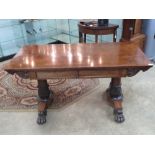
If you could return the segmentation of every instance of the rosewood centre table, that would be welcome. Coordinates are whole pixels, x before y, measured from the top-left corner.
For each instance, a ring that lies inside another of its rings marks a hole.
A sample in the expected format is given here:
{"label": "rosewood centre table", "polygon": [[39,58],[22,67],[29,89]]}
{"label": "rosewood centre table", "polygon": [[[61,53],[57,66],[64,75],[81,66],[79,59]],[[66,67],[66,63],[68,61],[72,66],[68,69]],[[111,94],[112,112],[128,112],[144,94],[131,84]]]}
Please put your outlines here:
{"label": "rosewood centre table", "polygon": [[73,44],[69,44],[35,45],[28,45],[21,48],[17,55],[8,62],[4,67],[7,72],[12,74],[16,73],[23,78],[36,79],[38,82],[38,113],[37,124],[43,124],[46,122],[47,108],[49,98],[53,96],[48,87],[47,79],[60,78],[111,78],[111,80],[107,93],[111,100],[113,104],[114,110],[114,117],[116,122],[123,122],[125,119],[123,113],[122,103],[123,97],[121,86],[121,77],[129,77],[133,76],[141,70],[145,71],[154,65],[148,60],[145,56],[141,49],[134,44],[130,42],[121,42],[119,43],[95,43],[89,44],[83,43]]}

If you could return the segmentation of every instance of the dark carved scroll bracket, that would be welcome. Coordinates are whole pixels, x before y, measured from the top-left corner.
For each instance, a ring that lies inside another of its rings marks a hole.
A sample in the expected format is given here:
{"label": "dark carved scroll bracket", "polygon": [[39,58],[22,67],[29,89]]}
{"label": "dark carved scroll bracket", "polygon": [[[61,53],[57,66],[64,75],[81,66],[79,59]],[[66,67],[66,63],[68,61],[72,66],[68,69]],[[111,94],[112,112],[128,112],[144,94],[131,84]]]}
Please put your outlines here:
{"label": "dark carved scroll bracket", "polygon": [[30,76],[29,72],[25,71],[7,71],[8,73],[14,75],[12,74],[17,74],[18,76],[24,79],[29,79],[30,77]]}
{"label": "dark carved scroll bracket", "polygon": [[141,70],[144,72],[148,70],[149,68],[153,67],[153,64],[149,63],[151,64],[147,64],[149,65],[141,68],[131,68],[129,69],[128,67],[127,72],[127,76],[129,76],[130,77],[135,75]]}
{"label": "dark carved scroll bracket", "polygon": [[128,69],[127,72],[127,76],[130,77],[131,77],[137,74],[140,70],[141,69]]}
{"label": "dark carved scroll bracket", "polygon": [[24,79],[26,79],[30,78],[29,75],[29,73],[27,72],[16,72],[17,75]]}

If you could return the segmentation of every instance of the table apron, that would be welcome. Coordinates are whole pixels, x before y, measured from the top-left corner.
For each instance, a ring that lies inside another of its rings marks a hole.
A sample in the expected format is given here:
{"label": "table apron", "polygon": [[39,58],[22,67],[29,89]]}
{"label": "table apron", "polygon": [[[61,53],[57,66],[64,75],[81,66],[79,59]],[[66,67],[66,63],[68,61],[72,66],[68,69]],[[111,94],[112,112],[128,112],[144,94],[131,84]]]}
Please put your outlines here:
{"label": "table apron", "polygon": [[123,77],[127,76],[127,69],[123,69],[119,70],[87,70],[71,71],[37,71],[36,74],[36,78],[39,79],[45,79],[62,78],[102,78],[119,77]]}
{"label": "table apron", "polygon": [[96,35],[94,34],[99,35],[103,35],[114,34],[116,30],[114,29],[107,29],[103,30],[89,29],[84,30],[86,31],[82,31],[80,30],[81,33],[89,34]]}

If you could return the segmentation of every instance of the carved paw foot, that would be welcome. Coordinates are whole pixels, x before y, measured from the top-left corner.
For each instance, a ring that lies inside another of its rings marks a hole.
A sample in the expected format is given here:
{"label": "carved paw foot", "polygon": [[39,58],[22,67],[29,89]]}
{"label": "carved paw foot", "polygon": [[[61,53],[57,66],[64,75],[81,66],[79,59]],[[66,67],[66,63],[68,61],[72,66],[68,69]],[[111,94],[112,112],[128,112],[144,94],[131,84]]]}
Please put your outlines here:
{"label": "carved paw foot", "polygon": [[122,109],[115,109],[114,112],[114,118],[117,123],[121,123],[125,121],[125,117],[124,117]]}
{"label": "carved paw foot", "polygon": [[39,112],[38,114],[37,123],[40,125],[47,123],[46,122],[47,111],[46,110],[42,112]]}

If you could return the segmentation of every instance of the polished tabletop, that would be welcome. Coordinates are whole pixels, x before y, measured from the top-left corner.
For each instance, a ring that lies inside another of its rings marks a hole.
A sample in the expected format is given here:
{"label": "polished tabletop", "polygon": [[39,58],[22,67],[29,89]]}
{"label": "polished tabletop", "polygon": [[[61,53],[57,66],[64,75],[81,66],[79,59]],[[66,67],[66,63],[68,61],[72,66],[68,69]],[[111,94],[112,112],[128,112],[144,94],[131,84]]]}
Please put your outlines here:
{"label": "polished tabletop", "polygon": [[63,69],[81,69],[94,68],[92,69],[98,68],[102,69],[107,68],[114,68],[137,67],[145,67],[150,65],[150,62],[146,57],[139,47],[138,48],[135,44],[128,42],[121,42],[117,43],[91,43],[87,44],[83,43],[73,44],[61,44],[39,45],[28,45],[21,48],[19,52],[15,55],[15,57],[10,60],[10,62],[5,65],[5,71],[14,70],[53,70],[58,69],[56,70]]}
{"label": "polished tabletop", "polygon": [[93,22],[89,24],[85,24],[84,22],[79,22],[78,26],[81,27],[88,29],[96,29],[100,30],[101,29],[113,28],[117,28],[120,26],[118,25],[108,23],[110,24],[103,26],[98,26],[98,23],[97,22]]}

